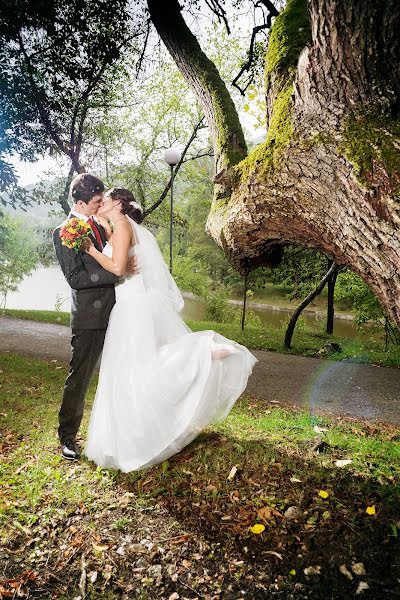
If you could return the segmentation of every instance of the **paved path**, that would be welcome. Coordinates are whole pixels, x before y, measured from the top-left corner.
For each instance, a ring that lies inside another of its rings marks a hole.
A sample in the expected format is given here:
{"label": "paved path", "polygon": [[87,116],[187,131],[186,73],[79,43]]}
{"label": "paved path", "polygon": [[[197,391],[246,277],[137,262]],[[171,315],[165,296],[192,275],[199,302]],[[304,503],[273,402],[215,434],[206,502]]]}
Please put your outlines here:
{"label": "paved path", "polygon": [[[249,381],[246,393],[265,402],[292,404],[308,407],[311,412],[324,410],[337,414],[380,420],[400,426],[400,369],[379,367],[345,362],[340,362],[262,351],[253,351],[259,360]],[[65,362],[69,360],[70,342],[70,331],[68,327],[4,317],[0,317],[0,352],[9,351],[50,359],[56,359]]]}

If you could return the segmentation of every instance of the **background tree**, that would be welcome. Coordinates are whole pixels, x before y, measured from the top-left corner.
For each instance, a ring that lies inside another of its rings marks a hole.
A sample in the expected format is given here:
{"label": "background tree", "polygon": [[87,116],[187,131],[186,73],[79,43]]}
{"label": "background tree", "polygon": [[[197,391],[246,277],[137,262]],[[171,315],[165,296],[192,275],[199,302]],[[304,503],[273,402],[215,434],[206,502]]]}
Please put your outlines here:
{"label": "background tree", "polygon": [[[9,191],[9,201],[20,199],[15,196],[16,182],[6,158],[17,152],[21,158],[31,161],[46,151],[63,154],[68,160],[69,173],[65,187],[66,191],[74,173],[83,171],[81,152],[86,139],[87,121],[96,117],[98,107],[117,102],[118,82],[123,73],[120,60],[124,51],[134,55],[135,42],[144,34],[145,22],[142,5],[134,4],[135,8],[129,14],[126,0],[118,0],[111,4],[105,0],[94,3],[87,0],[76,2],[56,0],[49,2],[3,2],[0,14],[0,77],[1,81],[0,108],[1,135],[0,148],[2,159],[2,191]],[[67,213],[68,206],[65,192],[59,200]]]}
{"label": "background tree", "polygon": [[19,284],[25,276],[31,272],[36,267],[40,260],[40,256],[37,251],[39,241],[34,227],[30,227],[20,218],[12,217],[7,214],[0,214],[0,287],[1,305],[5,309],[8,292],[17,290]]}

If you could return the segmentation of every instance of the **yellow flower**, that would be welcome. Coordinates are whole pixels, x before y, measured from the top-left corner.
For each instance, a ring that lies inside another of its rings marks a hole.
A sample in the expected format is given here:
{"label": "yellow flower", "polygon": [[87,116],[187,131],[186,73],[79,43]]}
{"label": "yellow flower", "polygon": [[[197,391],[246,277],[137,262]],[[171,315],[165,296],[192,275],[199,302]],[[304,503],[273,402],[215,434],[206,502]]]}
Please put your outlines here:
{"label": "yellow flower", "polygon": [[369,515],[375,515],[376,513],[376,509],[375,505],[372,505],[367,507],[365,512]]}
{"label": "yellow flower", "polygon": [[326,499],[329,497],[329,493],[324,490],[319,490],[318,494],[321,498]]}
{"label": "yellow flower", "polygon": [[289,571],[289,574],[293,576],[297,575],[296,574],[296,570],[295,569],[291,569],[293,570]]}
{"label": "yellow flower", "polygon": [[265,530],[265,526],[262,524],[255,524],[249,528],[252,533],[256,534],[260,534]]}

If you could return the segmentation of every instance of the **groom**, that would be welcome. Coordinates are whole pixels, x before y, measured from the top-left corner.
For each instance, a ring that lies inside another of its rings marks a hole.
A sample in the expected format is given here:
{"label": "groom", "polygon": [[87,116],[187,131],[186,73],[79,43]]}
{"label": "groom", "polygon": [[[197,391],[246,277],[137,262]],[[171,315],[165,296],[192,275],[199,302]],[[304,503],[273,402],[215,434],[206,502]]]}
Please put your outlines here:
{"label": "groom", "polygon": [[[69,372],[64,388],[61,408],[59,414],[59,426],[58,433],[61,444],[61,452],[63,457],[69,460],[77,460],[80,456],[80,451],[75,439],[82,419],[85,395],[96,364],[102,350],[110,313],[115,301],[114,284],[120,280],[117,276],[103,269],[89,254],[71,249],[61,244],[60,233],[63,223],[53,231],[53,241],[58,261],[66,279],[71,288],[71,305],[72,353]],[[93,234],[89,236],[95,246],[100,252],[107,242],[105,230],[94,218],[103,199],[104,185],[100,179],[88,173],[83,173],[74,178],[70,187],[73,205],[67,220],[74,216],[90,223]],[[136,272],[132,264],[127,267],[130,273]]]}

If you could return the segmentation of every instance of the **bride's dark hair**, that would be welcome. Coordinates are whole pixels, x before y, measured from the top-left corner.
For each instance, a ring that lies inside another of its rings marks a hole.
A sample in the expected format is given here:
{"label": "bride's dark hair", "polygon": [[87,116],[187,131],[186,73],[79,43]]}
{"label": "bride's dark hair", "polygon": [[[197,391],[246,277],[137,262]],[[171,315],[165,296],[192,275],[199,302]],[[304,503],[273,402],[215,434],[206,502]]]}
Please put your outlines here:
{"label": "bride's dark hair", "polygon": [[112,199],[121,202],[121,213],[127,215],[137,223],[141,223],[143,219],[143,210],[141,206],[136,202],[134,197],[132,193],[128,189],[120,188],[112,188],[106,192]]}

